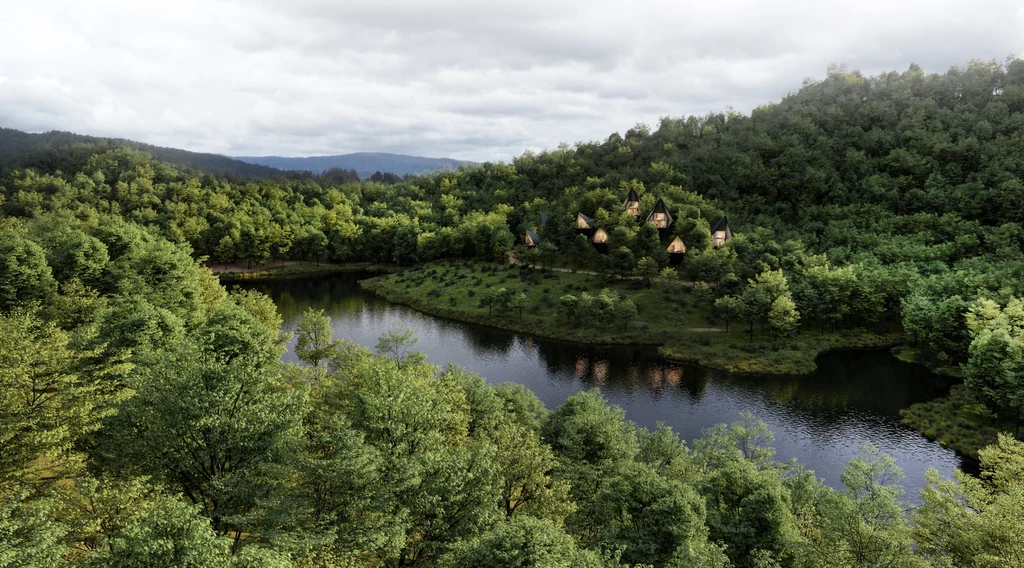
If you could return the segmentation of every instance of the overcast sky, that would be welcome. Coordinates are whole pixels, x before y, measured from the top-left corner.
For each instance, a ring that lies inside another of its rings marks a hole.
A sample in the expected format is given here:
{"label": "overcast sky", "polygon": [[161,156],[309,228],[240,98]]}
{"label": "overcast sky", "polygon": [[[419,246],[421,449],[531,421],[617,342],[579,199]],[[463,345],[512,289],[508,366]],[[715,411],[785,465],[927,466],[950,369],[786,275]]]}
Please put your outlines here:
{"label": "overcast sky", "polygon": [[298,156],[377,151],[477,160],[508,160],[528,149],[549,149],[561,142],[600,140],[643,121],[655,126],[659,118],[733,109],[744,112],[798,89],[805,77],[822,78],[833,61],[870,75],[889,70],[905,70],[912,61],[935,73],[974,58],[1003,61],[1010,54],[1024,54],[1024,0],[772,0],[631,1],[627,0],[444,0],[418,1],[356,0],[131,0],[5,0],[0,11],[0,125],[34,132],[54,129],[133,139],[159,145],[226,154]]}

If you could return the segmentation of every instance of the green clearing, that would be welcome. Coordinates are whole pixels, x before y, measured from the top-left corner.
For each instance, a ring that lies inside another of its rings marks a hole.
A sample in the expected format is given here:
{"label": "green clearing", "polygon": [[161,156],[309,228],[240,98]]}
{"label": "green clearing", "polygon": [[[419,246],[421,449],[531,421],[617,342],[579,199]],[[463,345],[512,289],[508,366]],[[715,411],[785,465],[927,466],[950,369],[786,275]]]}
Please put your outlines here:
{"label": "green clearing", "polygon": [[[786,340],[776,339],[755,324],[752,340],[747,325],[715,318],[710,303],[698,301],[693,290],[679,281],[657,280],[647,288],[641,280],[611,278],[575,272],[544,271],[492,263],[457,261],[428,263],[402,272],[375,277],[361,282],[363,287],[393,302],[404,304],[434,315],[551,338],[597,344],[656,344],[667,358],[741,373],[798,374],[814,371],[817,354],[830,349],[876,347],[897,344],[904,336],[890,329],[880,333],[851,329],[821,334],[817,324],[806,321],[805,330]],[[634,302],[638,318],[629,322],[596,314],[584,314],[574,324],[560,307],[559,299],[567,295],[581,297],[585,293],[597,298],[605,289],[611,297]],[[503,288],[515,294],[522,293],[521,308],[514,304],[487,306],[487,297]]]}

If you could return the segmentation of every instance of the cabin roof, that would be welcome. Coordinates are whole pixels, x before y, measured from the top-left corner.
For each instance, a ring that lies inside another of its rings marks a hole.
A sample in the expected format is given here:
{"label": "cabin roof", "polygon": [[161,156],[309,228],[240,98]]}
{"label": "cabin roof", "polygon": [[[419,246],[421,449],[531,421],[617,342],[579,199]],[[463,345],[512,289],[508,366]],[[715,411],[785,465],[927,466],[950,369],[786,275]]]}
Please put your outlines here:
{"label": "cabin roof", "polygon": [[546,225],[549,219],[549,215],[548,214],[544,212],[540,212],[540,221],[542,225]]}
{"label": "cabin roof", "polygon": [[[678,254],[686,252],[686,247],[680,236],[676,235],[665,249],[671,254]],[[678,252],[673,252],[669,250],[675,245],[677,241],[682,249],[683,250]]]}
{"label": "cabin roof", "polygon": [[539,244],[540,240],[536,233],[533,232],[529,230],[526,230],[526,234],[529,239],[535,244]]}
{"label": "cabin roof", "polygon": [[631,189],[625,200],[623,204],[625,207],[625,204],[632,201],[635,202],[639,202],[639,198],[635,191]]}
{"label": "cabin roof", "polygon": [[659,198],[650,214],[647,216],[647,220],[649,223],[652,219],[655,213],[664,213],[667,218],[666,228],[674,222],[672,215],[668,211],[666,206],[661,198]]}
{"label": "cabin roof", "polygon": [[721,230],[726,230],[728,227],[728,221],[726,216],[723,217],[711,227],[711,233]]}
{"label": "cabin roof", "polygon": [[594,220],[581,212],[578,212],[578,218],[582,218],[588,225],[588,226],[593,227],[594,223]]}

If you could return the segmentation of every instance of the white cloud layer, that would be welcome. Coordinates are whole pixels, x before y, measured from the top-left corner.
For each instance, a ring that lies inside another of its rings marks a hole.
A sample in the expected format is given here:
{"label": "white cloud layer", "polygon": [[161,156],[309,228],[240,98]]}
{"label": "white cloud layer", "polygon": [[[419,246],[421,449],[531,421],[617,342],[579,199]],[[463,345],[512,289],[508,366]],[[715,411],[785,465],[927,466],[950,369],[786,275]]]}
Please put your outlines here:
{"label": "white cloud layer", "polygon": [[431,0],[173,0],[7,0],[0,15],[0,125],[34,132],[55,129],[134,139],[160,145],[235,155],[314,155],[366,151],[385,151],[476,160],[507,160],[527,149],[553,148],[562,141],[599,140],[642,121],[654,125],[660,117],[699,114],[731,107],[744,112],[798,88],[805,77],[823,77],[829,63],[838,62],[868,74],[906,69],[912,61],[936,73],[973,58],[1001,60],[1024,49],[1024,10],[1021,0],[952,1],[948,0],[675,0]]}

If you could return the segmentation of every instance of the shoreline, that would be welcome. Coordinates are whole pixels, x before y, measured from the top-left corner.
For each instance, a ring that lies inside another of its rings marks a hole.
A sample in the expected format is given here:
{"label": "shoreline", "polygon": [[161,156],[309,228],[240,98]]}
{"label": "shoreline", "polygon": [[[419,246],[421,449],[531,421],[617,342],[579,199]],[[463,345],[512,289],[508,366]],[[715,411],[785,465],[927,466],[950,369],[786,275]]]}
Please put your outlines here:
{"label": "shoreline", "polygon": [[812,331],[802,333],[784,342],[773,340],[748,341],[745,330],[736,329],[728,333],[715,328],[684,328],[671,334],[649,331],[643,323],[627,331],[618,328],[602,334],[589,329],[550,325],[533,314],[525,314],[519,318],[512,314],[489,314],[486,310],[465,309],[466,301],[455,301],[449,306],[443,304],[440,297],[426,297],[405,291],[378,276],[358,281],[360,287],[393,303],[401,304],[434,316],[555,340],[602,346],[627,345],[655,347],[663,358],[678,363],[694,363],[705,367],[737,374],[794,375],[810,374],[817,368],[816,359],[822,353],[833,350],[890,348],[902,343],[903,336],[899,333],[876,334],[855,330],[820,335]]}
{"label": "shoreline", "polygon": [[364,263],[306,263],[295,261],[288,261],[277,266],[265,266],[234,270],[206,266],[223,282],[230,282],[260,280],[280,280],[346,272],[391,273],[401,270],[397,265]]}

